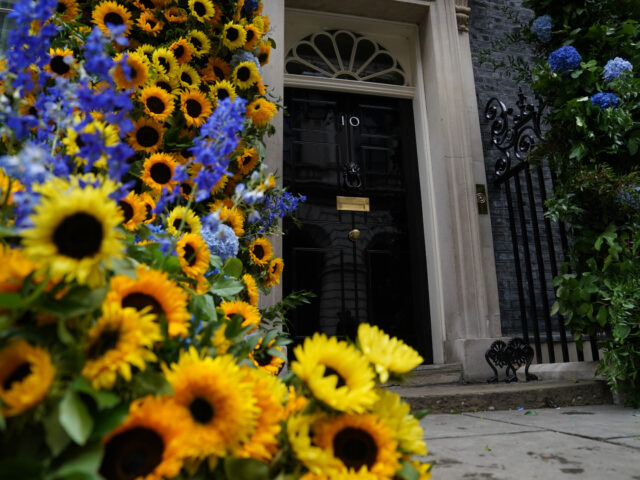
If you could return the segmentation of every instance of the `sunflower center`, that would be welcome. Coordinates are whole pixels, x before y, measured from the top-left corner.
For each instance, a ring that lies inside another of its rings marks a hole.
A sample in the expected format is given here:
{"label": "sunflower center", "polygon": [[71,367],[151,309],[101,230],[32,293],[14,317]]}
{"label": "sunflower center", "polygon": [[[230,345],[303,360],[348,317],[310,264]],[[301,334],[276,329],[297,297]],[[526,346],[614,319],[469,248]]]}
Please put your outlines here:
{"label": "sunflower center", "polygon": [[13,383],[20,382],[32,373],[32,370],[30,362],[23,362],[16,368],[12,371],[2,384],[2,389],[6,391],[10,390],[13,384]]}
{"label": "sunflower center", "polygon": [[136,139],[139,144],[143,147],[148,148],[153,146],[157,144],[160,138],[160,134],[155,128],[148,126],[143,126],[136,131]]}
{"label": "sunflower center", "polygon": [[146,210],[145,221],[151,220],[151,219],[153,216],[152,206],[148,204],[145,206]]}
{"label": "sunflower center", "polygon": [[165,71],[165,72],[169,73],[170,69],[170,65],[169,61],[165,58],[163,57],[159,57],[158,60],[158,62]]}
{"label": "sunflower center", "polygon": [[258,103],[254,105],[254,111],[256,111],[260,110],[261,106],[261,105],[262,104]]}
{"label": "sunflower center", "polygon": [[131,293],[122,299],[122,303],[121,304],[123,308],[132,307],[139,311],[143,310],[146,307],[151,307],[151,313],[152,313],[158,316],[164,314],[162,307],[156,299],[150,295],[142,293]]}
{"label": "sunflower center", "polygon": [[265,254],[264,248],[260,245],[255,245],[253,249],[253,253],[255,257],[259,260],[262,260]]}
{"label": "sunflower center", "polygon": [[159,82],[156,82],[156,86],[163,89],[168,92],[171,92],[171,87],[169,83],[161,81],[157,81]]}
{"label": "sunflower center", "polygon": [[214,66],[213,69],[215,74],[217,78],[224,79],[224,74],[223,70],[219,67],[218,66]]}
{"label": "sunflower center", "polygon": [[177,59],[179,59],[184,55],[185,51],[185,49],[183,45],[178,45],[173,51]]}
{"label": "sunflower center", "polygon": [[369,433],[360,429],[351,427],[347,427],[339,432],[334,438],[333,443],[334,455],[340,459],[347,467],[359,471],[361,467],[366,465],[370,469],[375,464],[377,457],[378,449],[375,441]]}
{"label": "sunflower center", "polygon": [[63,14],[65,13],[67,9],[67,5],[66,5],[62,2],[58,2],[56,8],[56,12],[59,14]]}
{"label": "sunflower center", "polygon": [[172,176],[172,172],[170,167],[163,163],[155,163],[150,169],[150,175],[153,180],[157,183],[163,185],[167,183],[171,180]]}
{"label": "sunflower center", "polygon": [[145,477],[154,471],[162,461],[165,445],[159,434],[149,428],[137,427],[121,433],[113,437],[106,445],[103,460],[99,472],[106,480],[131,480],[141,477]]}
{"label": "sunflower center", "polygon": [[101,223],[93,216],[83,212],[79,212],[65,218],[56,228],[53,234],[53,242],[57,248],[59,254],[69,257],[77,259],[93,256],[99,252],[102,244],[103,236],[103,228]]}
{"label": "sunflower center", "polygon": [[71,68],[64,60],[64,57],[60,55],[55,55],[50,62],[50,67],[53,72],[60,75],[63,75],[69,72]]}
{"label": "sunflower center", "polygon": [[158,24],[155,21],[147,19],[147,25],[148,25],[150,29],[152,29]]}
{"label": "sunflower center", "polygon": [[156,7],[155,6],[154,3],[150,0],[142,0],[141,3],[144,7],[148,9],[152,9]]}
{"label": "sunflower center", "polygon": [[200,116],[202,112],[202,106],[198,101],[191,99],[190,99],[186,101],[186,110],[189,116],[196,118]]}
{"label": "sunflower center", "polygon": [[213,408],[210,402],[200,397],[196,397],[189,405],[189,409],[194,420],[201,424],[208,424],[213,418],[215,413]]}
{"label": "sunflower center", "polygon": [[253,30],[249,29],[248,31],[247,29],[246,37],[247,43],[251,42],[253,39],[255,35],[255,33]]}
{"label": "sunflower center", "polygon": [[265,62],[266,62],[268,58],[268,54],[264,53],[262,53],[258,55],[258,59],[262,66]]}
{"label": "sunflower center", "polygon": [[182,183],[181,185],[181,189],[184,195],[189,196],[191,195],[192,189],[191,185],[187,183]]}
{"label": "sunflower center", "polygon": [[334,369],[330,367],[326,366],[325,365],[325,369],[324,376],[327,377],[331,375],[332,375],[336,376],[338,380],[335,388],[339,388],[346,385],[346,382],[344,378]]}
{"label": "sunflower center", "polygon": [[180,77],[182,81],[190,85],[191,83],[192,85],[193,81],[191,77],[187,72],[183,72]]}
{"label": "sunflower center", "polygon": [[104,23],[107,24],[107,23],[112,24],[117,26],[122,25],[124,24],[124,20],[121,15],[115,12],[110,12],[105,15],[104,19]]}
{"label": "sunflower center", "polygon": [[33,106],[31,106],[28,110],[28,112],[30,115],[37,116],[38,112],[38,110]]}
{"label": "sunflower center", "polygon": [[196,262],[195,249],[190,244],[186,244],[184,247],[184,257],[183,257],[190,267],[192,267]]}
{"label": "sunflower center", "polygon": [[[176,219],[172,224],[175,229],[178,230],[180,229],[180,224],[182,223],[182,219]],[[190,233],[191,232],[191,228],[189,227],[188,223],[185,222],[184,227],[183,225],[182,231],[186,233]]]}
{"label": "sunflower center", "polygon": [[103,331],[89,347],[87,351],[87,358],[91,360],[102,357],[108,351],[116,348],[120,337],[120,331],[117,329],[110,329]]}
{"label": "sunflower center", "polygon": [[124,219],[123,223],[126,223],[133,218],[134,211],[133,208],[128,202],[124,201],[121,201],[117,203],[122,210],[124,215]]}
{"label": "sunflower center", "polygon": [[190,41],[196,50],[200,50],[202,47],[202,43],[197,38],[193,37],[191,37]]}
{"label": "sunflower center", "polygon": [[230,96],[228,91],[224,89],[220,89],[217,91],[217,95],[218,99],[222,100],[227,98]]}
{"label": "sunflower center", "polygon": [[226,32],[226,38],[231,42],[233,42],[238,39],[239,35],[238,29],[234,28],[228,28]]}
{"label": "sunflower center", "polygon": [[160,98],[156,97],[149,97],[146,102],[146,105],[152,113],[156,114],[160,114],[164,112],[165,108],[165,104],[164,103]]}
{"label": "sunflower center", "polygon": [[263,366],[269,365],[273,357],[266,352],[265,351],[262,355],[258,355],[256,360],[258,364],[258,365]]}
{"label": "sunflower center", "polygon": [[251,71],[248,67],[244,66],[238,69],[237,74],[237,78],[241,81],[245,82],[250,79],[251,75]]}
{"label": "sunflower center", "polygon": [[194,5],[194,10],[197,15],[201,17],[205,15],[206,13],[206,9],[204,5],[200,2],[195,2]]}

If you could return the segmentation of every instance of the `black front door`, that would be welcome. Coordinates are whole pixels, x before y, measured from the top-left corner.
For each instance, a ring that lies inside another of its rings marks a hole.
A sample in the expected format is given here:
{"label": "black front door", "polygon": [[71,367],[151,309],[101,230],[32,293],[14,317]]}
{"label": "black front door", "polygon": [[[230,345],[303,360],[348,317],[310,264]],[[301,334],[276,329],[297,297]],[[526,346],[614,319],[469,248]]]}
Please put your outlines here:
{"label": "black front door", "polygon": [[359,324],[365,322],[377,325],[390,335],[400,338],[418,350],[428,364],[432,361],[428,293],[423,228],[411,100],[298,89],[285,89],[284,162],[284,183],[293,193],[306,195],[307,199],[297,212],[299,224],[289,222],[284,225],[285,294],[299,290],[310,290],[318,295],[311,304],[295,310],[291,319],[292,334],[298,341],[318,331],[331,335],[354,338]]}

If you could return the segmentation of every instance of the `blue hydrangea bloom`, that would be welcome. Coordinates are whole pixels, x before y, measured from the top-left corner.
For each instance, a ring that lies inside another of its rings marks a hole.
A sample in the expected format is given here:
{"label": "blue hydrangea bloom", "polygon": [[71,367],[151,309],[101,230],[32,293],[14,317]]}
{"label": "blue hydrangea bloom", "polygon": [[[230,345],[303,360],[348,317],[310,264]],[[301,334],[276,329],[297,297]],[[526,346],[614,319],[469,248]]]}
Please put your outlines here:
{"label": "blue hydrangea bloom", "polygon": [[550,15],[544,15],[535,19],[532,25],[531,30],[534,35],[542,42],[547,42],[551,39],[552,31],[552,23]]}
{"label": "blue hydrangea bloom", "polygon": [[593,95],[590,100],[593,105],[597,106],[602,109],[605,109],[609,107],[617,107],[619,103],[619,98],[615,94],[608,92],[600,92]]}
{"label": "blue hydrangea bloom", "polygon": [[548,62],[552,71],[561,74],[567,74],[578,67],[581,61],[581,57],[577,50],[572,46],[563,46],[551,53],[548,59]]}
{"label": "blue hydrangea bloom", "polygon": [[227,260],[226,259],[237,256],[239,244],[238,239],[232,228],[224,224],[220,223],[216,230],[212,230],[208,225],[204,225],[201,230],[201,236],[208,246],[210,250],[211,254],[215,255],[221,258],[223,262]]}
{"label": "blue hydrangea bloom", "polygon": [[607,83],[617,78],[624,72],[630,72],[634,69],[630,62],[619,57],[617,57],[612,60],[608,61],[604,68],[603,78]]}
{"label": "blue hydrangea bloom", "polygon": [[244,51],[233,55],[231,60],[230,65],[234,68],[240,63],[245,61],[252,62],[256,65],[260,74],[262,74],[262,71],[260,63],[257,57],[250,52]]}

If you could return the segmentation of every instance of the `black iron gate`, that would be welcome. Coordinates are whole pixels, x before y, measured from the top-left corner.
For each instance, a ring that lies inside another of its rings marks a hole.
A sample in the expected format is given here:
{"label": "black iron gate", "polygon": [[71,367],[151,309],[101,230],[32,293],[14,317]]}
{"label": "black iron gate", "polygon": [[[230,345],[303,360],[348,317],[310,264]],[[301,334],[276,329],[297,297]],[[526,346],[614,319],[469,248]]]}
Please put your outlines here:
{"label": "black iron gate", "polygon": [[[543,363],[543,345],[546,344],[546,357],[549,363],[570,361],[569,343],[573,338],[572,334],[566,331],[564,318],[560,314],[551,315],[551,308],[556,298],[552,282],[558,274],[568,248],[567,232],[564,224],[550,221],[545,215],[546,210],[545,203],[553,190],[555,179],[552,169],[547,165],[535,166],[525,160],[535,144],[542,136],[541,127],[542,105],[535,106],[527,102],[525,97],[520,91],[516,113],[497,98],[490,99],[485,108],[485,118],[491,122],[492,143],[503,153],[496,163],[495,174],[495,183],[504,189],[507,204],[509,227],[513,250],[513,260],[520,311],[521,336],[526,344],[533,342],[537,363]],[[599,359],[596,339],[588,339],[593,360]],[[584,361],[584,352],[576,348],[576,360]],[[556,347],[559,343],[560,355],[556,355]]]}

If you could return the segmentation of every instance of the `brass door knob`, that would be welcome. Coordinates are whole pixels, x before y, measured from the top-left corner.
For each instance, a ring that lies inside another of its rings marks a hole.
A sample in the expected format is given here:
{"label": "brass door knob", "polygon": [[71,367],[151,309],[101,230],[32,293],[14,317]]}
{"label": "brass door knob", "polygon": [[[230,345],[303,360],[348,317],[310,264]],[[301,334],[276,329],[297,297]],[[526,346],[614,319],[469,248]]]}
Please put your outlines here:
{"label": "brass door knob", "polygon": [[349,232],[348,237],[352,242],[356,242],[360,236],[360,232],[358,229],[354,229]]}

